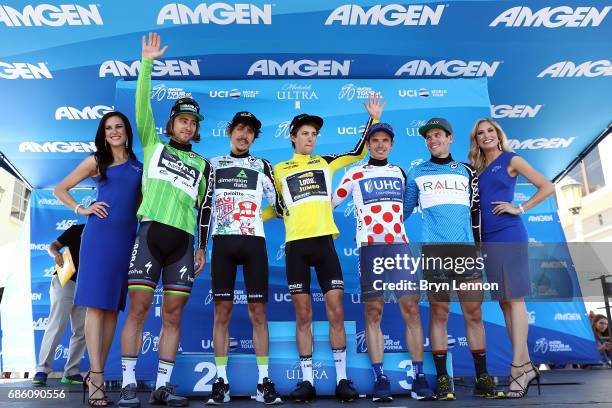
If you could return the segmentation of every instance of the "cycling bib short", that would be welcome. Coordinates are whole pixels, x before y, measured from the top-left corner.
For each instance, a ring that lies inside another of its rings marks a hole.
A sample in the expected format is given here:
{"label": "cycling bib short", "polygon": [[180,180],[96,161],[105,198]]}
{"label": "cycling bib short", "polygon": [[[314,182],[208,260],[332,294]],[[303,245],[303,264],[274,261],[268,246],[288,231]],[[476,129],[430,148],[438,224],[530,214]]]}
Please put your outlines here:
{"label": "cycling bib short", "polygon": [[234,289],[238,264],[243,266],[243,276],[247,293],[247,299],[249,303],[268,303],[268,260],[265,241],[264,237],[232,235],[215,235],[213,239],[213,245],[211,265],[211,275],[213,296],[215,300],[224,301],[232,301],[234,297]]}
{"label": "cycling bib short", "polygon": [[128,275],[128,289],[133,290],[141,290],[154,292],[163,270],[163,276],[162,281],[164,294],[189,296],[194,280],[193,236],[177,228],[154,221],[146,221],[141,223],[140,229],[134,245]]}

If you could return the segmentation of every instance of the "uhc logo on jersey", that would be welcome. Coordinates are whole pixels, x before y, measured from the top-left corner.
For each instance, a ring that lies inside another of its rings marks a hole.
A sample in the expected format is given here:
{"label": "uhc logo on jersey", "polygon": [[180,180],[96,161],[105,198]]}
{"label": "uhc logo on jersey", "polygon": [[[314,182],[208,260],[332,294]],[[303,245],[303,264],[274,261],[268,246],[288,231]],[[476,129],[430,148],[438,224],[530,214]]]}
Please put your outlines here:
{"label": "uhc logo on jersey", "polygon": [[360,180],[359,184],[362,193],[363,201],[365,205],[375,202],[388,201],[402,202],[403,196],[402,182],[400,178],[386,177],[378,177],[370,179]]}

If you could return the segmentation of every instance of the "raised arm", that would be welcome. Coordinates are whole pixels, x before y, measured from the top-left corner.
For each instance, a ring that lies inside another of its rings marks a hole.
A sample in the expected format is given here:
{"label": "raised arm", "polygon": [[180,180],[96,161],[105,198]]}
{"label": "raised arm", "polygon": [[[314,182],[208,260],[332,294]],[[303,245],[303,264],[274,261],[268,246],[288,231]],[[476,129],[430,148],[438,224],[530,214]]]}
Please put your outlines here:
{"label": "raised arm", "polygon": [[363,104],[369,115],[368,120],[359,140],[355,146],[351,151],[340,154],[324,155],[323,158],[329,163],[332,173],[339,169],[362,160],[367,155],[366,142],[365,137],[370,126],[378,122],[379,121],[386,102],[382,100],[380,94],[370,94],[368,97],[368,102]]}
{"label": "raised arm", "polygon": [[159,142],[159,137],[156,132],[150,97],[151,89],[151,76],[153,63],[154,59],[161,57],[167,49],[167,45],[160,49],[161,38],[158,34],[150,32],[147,40],[146,36],[142,35],[142,59],[136,87],[136,124],[143,148]]}

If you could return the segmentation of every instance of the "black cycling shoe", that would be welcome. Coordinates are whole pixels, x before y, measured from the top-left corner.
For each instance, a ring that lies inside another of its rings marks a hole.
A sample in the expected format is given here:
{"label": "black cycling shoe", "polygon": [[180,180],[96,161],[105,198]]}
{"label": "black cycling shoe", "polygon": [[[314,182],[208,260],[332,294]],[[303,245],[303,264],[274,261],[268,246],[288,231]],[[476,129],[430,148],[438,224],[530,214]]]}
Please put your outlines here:
{"label": "black cycling shoe", "polygon": [[262,384],[257,384],[257,389],[256,402],[262,402],[266,404],[281,404],[282,400],[279,394],[276,392],[274,384],[268,377],[264,377]]}
{"label": "black cycling shoe", "polygon": [[156,389],[152,392],[149,400],[149,404],[156,405],[164,405],[174,407],[178,407],[187,406],[188,402],[187,398],[180,396],[176,394],[175,385],[169,383],[165,383],[167,384]]}
{"label": "black cycling shoe", "polygon": [[476,383],[474,389],[474,395],[478,397],[489,399],[496,399],[505,398],[504,392],[496,389],[496,386],[493,377],[487,373],[483,373],[477,378]]}
{"label": "black cycling shoe", "polygon": [[206,404],[209,405],[219,405],[230,401],[229,388],[229,384],[226,384],[223,378],[218,378],[216,382],[212,385],[212,391]]}
{"label": "black cycling shoe", "polygon": [[308,381],[302,381],[297,384],[297,388],[290,393],[290,397],[296,402],[308,402],[313,401],[316,397],[316,391],[313,385]]}
{"label": "black cycling shoe", "polygon": [[455,400],[456,398],[453,387],[453,383],[451,378],[447,375],[439,375],[436,380],[436,390],[435,392],[437,400]]}
{"label": "black cycling shoe", "polygon": [[345,379],[341,379],[336,388],[335,394],[338,399],[343,402],[350,402],[355,400],[359,398],[359,394],[355,389],[352,384],[353,384],[351,380]]}
{"label": "black cycling shoe", "polygon": [[139,399],[137,395],[137,385],[134,383],[130,383],[121,389],[120,394],[120,399],[118,402],[118,407],[123,408],[140,408],[141,404]]}

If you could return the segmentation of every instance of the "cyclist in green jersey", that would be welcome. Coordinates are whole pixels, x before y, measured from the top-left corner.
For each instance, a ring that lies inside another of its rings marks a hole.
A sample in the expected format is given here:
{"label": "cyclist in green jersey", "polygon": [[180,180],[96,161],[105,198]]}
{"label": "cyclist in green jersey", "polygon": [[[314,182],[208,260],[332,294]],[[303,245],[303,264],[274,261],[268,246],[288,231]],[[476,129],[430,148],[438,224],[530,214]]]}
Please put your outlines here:
{"label": "cyclist in green jersey", "polygon": [[[168,47],[160,48],[160,35],[149,32],[148,42],[143,35],[142,44],[142,61],[138,78],[136,94],[136,121],[144,152],[144,167],[142,185],[143,198],[137,214],[141,224],[132,254],[128,276],[128,287],[130,291],[130,308],[121,337],[123,382],[119,407],[141,407],[136,392],[135,367],[143,332],[143,326],[150,307],[153,295],[163,268],[163,286],[162,327],[159,343],[159,363],[156,385],[149,402],[174,406],[184,406],[188,404],[187,399],[176,394],[170,380],[180,337],[180,325],[183,309],[188,299],[195,278],[203,269],[211,215],[212,191],[214,183],[214,175],[210,163],[192,150],[191,142],[199,141],[199,122],[203,119],[196,101],[190,98],[179,99],[172,109],[166,128],[166,135],[170,137],[170,143],[162,142],[156,132],[150,100],[152,67],[154,59],[161,57]],[[194,207],[198,207],[198,248],[195,254],[195,262],[198,266],[195,272],[193,251],[196,220]]]}

